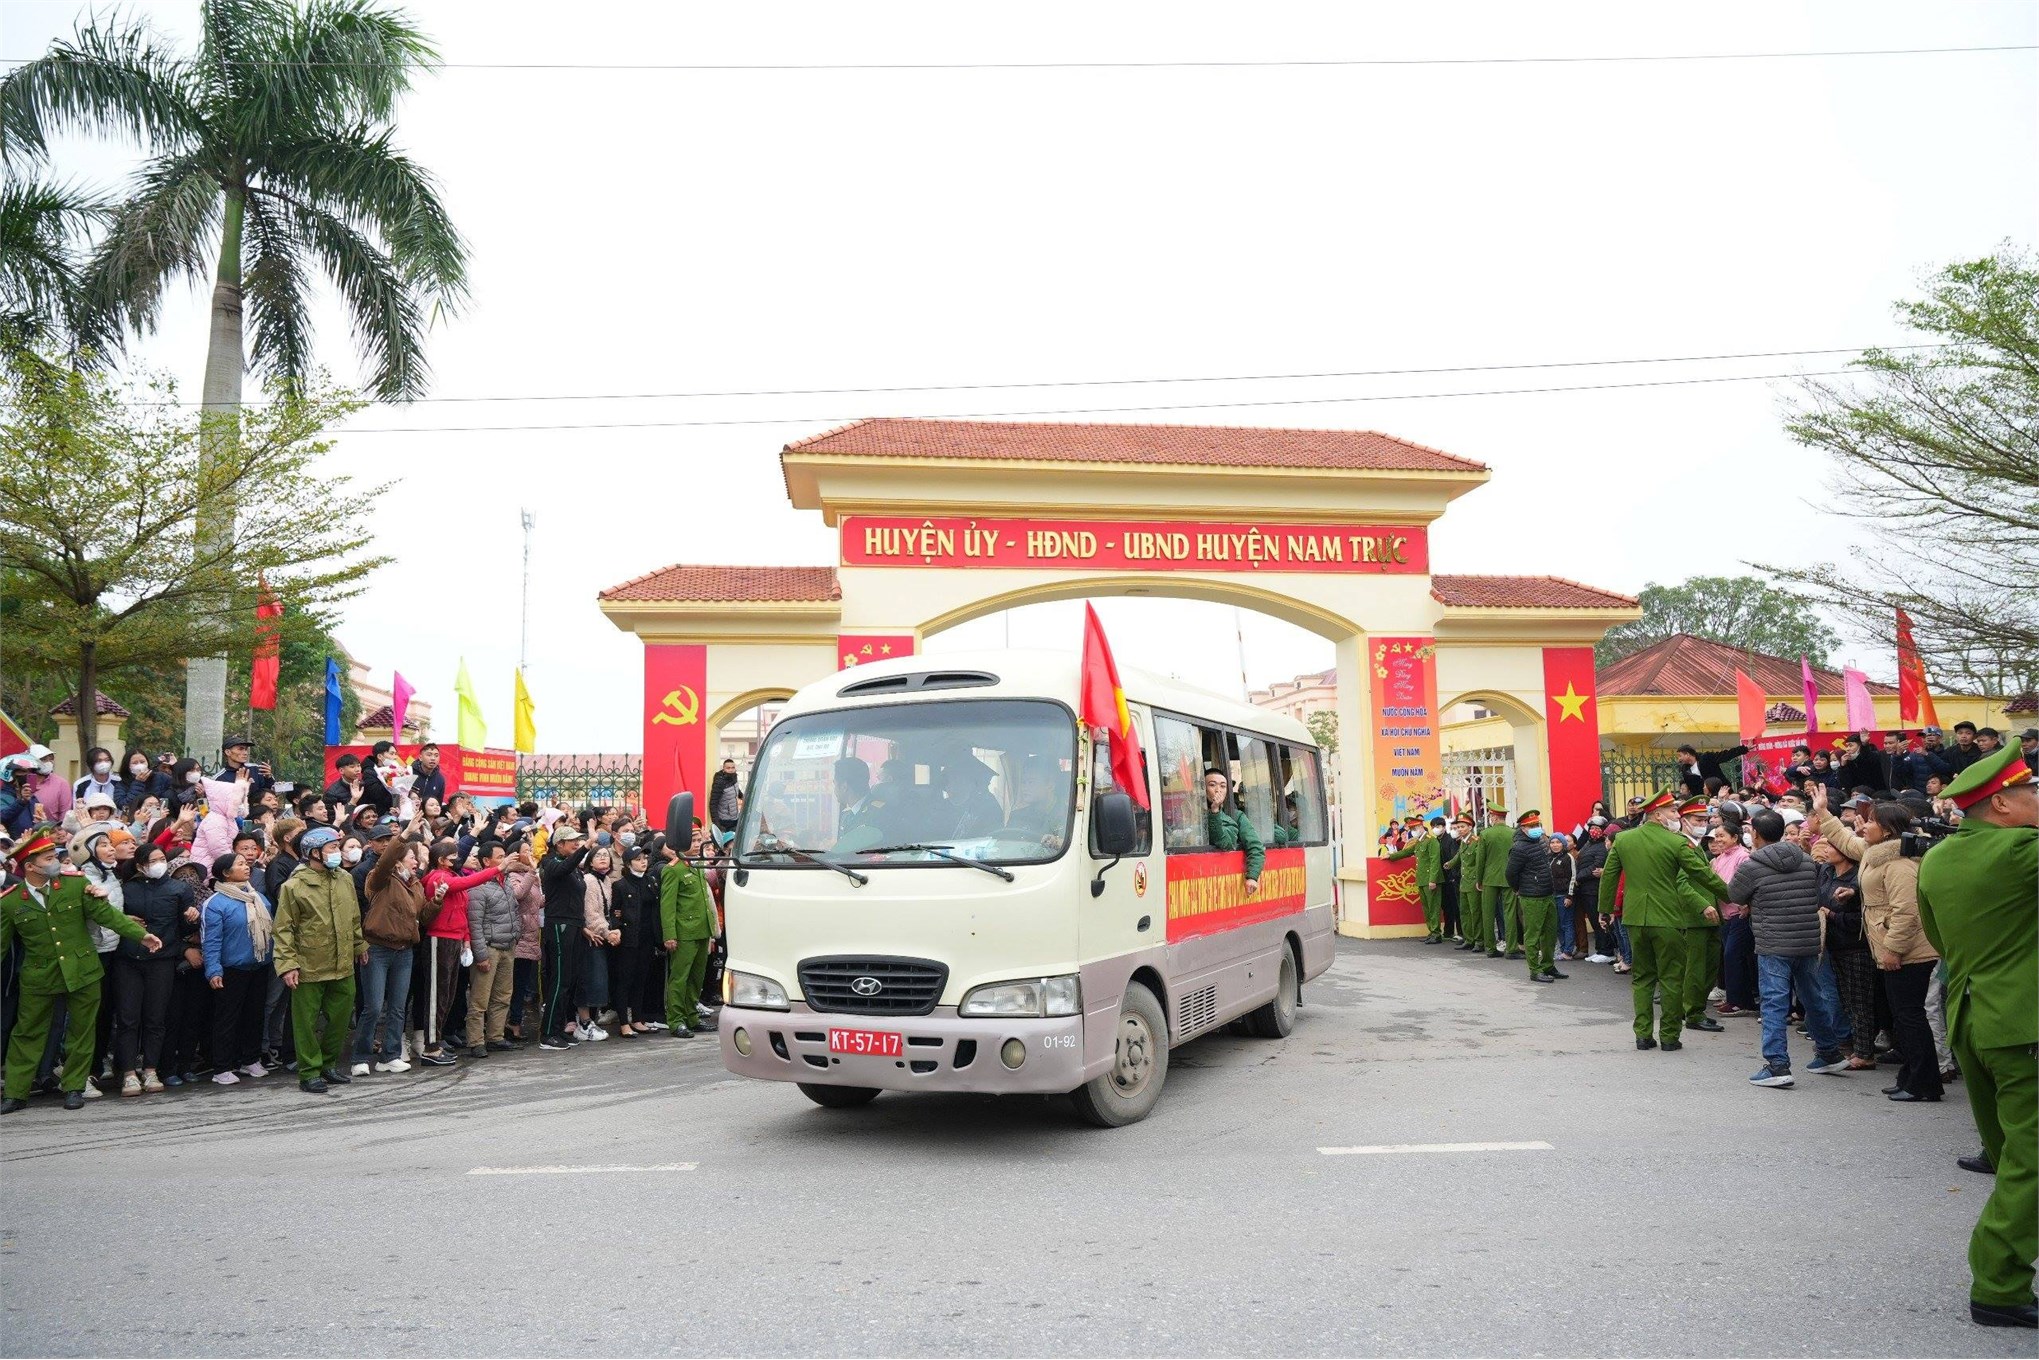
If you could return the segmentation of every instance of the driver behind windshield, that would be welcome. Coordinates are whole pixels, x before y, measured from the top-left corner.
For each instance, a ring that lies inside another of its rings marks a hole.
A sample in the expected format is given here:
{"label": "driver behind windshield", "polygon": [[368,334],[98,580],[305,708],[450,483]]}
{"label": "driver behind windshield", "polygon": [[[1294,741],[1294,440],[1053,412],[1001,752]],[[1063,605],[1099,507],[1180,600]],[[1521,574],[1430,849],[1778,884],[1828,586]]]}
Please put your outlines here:
{"label": "driver behind windshield", "polygon": [[995,835],[1006,821],[1004,811],[988,787],[996,772],[974,757],[964,756],[944,767],[943,774],[944,792],[954,835],[959,838],[975,838]]}
{"label": "driver behind windshield", "polygon": [[839,808],[836,847],[842,849],[865,848],[883,843],[878,817],[885,805],[885,801],[871,790],[869,766],[858,757],[842,757],[833,766],[834,791]]}
{"label": "driver behind windshield", "polygon": [[1061,797],[1059,771],[1050,759],[1035,758],[1022,761],[1016,775],[1017,796],[1001,833],[1004,837],[1038,843],[1046,848],[1059,851],[1063,844],[1067,818],[1066,799]]}

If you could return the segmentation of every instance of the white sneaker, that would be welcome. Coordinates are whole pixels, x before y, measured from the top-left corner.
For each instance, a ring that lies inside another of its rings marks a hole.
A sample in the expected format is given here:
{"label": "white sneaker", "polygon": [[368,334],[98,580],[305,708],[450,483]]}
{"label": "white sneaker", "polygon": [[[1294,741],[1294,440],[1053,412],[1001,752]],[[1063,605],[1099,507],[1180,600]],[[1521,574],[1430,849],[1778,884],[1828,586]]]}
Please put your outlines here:
{"label": "white sneaker", "polygon": [[1723,988],[1715,987],[1709,993],[1707,999],[1709,1002],[1718,1003],[1726,1000],[1726,994]]}
{"label": "white sneaker", "polygon": [[238,1084],[240,1079],[231,1071],[216,1072],[211,1080],[214,1084],[225,1085]]}
{"label": "white sneaker", "polygon": [[610,1037],[608,1031],[597,1025],[589,1025],[582,1028],[581,1037],[584,1041],[598,1042],[603,1041]]}
{"label": "white sneaker", "polygon": [[1585,961],[1589,963],[1598,964],[1606,964],[1613,961],[1612,956],[1597,952],[1588,956]]}
{"label": "white sneaker", "polygon": [[401,1058],[397,1058],[384,1062],[377,1062],[374,1066],[375,1071],[385,1073],[402,1073],[411,1070],[411,1063]]}
{"label": "white sneaker", "polygon": [[88,1100],[103,1098],[105,1093],[92,1081],[87,1081],[83,1091],[84,1098]]}
{"label": "white sneaker", "polygon": [[260,1080],[268,1075],[268,1069],[259,1060],[240,1070],[246,1078]]}
{"label": "white sneaker", "polygon": [[603,1009],[594,1018],[598,1027],[615,1023],[619,1017],[618,1012],[613,1009]]}
{"label": "white sneaker", "polygon": [[351,1065],[350,1075],[356,1077],[365,1077],[371,1074],[370,1064],[364,1062],[356,1062]]}
{"label": "white sneaker", "polygon": [[665,1022],[658,1020],[640,1021],[640,1028],[656,1031],[666,1031],[669,1027]]}

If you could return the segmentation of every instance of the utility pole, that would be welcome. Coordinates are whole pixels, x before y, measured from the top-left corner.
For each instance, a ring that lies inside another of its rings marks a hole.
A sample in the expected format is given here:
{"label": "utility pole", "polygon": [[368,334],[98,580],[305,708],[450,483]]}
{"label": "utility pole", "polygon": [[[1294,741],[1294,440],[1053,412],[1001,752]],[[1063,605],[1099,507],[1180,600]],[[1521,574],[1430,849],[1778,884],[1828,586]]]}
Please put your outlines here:
{"label": "utility pole", "polygon": [[1240,671],[1242,701],[1251,703],[1251,692],[1247,679],[1246,654],[1243,639],[1243,611],[1236,605],[1234,611],[1235,633]]}
{"label": "utility pole", "polygon": [[532,535],[535,525],[535,514],[528,509],[520,511],[523,534],[523,568],[520,637],[519,670],[524,672],[528,667],[528,635],[530,572]]}

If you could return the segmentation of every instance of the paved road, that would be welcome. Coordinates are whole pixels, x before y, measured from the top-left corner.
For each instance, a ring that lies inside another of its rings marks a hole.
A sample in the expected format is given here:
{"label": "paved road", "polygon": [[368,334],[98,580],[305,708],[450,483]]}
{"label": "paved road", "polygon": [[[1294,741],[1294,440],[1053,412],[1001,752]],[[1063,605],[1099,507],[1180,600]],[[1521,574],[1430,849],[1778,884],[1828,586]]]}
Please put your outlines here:
{"label": "paved road", "polygon": [[[1078,1126],[1056,1101],[888,1095],[863,1111],[824,1112],[787,1087],[728,1079],[707,1042],[612,1042],[564,1054],[521,1053],[445,1073],[368,1080],[321,1101],[282,1085],[105,1101],[71,1115],[44,1101],[0,1124],[0,1350],[7,1354],[890,1354],[2033,1355],[2031,1334],[1978,1330],[1966,1321],[1965,1240],[1989,1183],[1953,1165],[1975,1142],[1964,1103],[1894,1107],[1867,1077],[1816,1079],[1779,1093],[1746,1086],[1758,1050],[1748,1022],[1670,1055],[1632,1051],[1623,978],[1584,964],[1561,986],[1532,989],[1516,965],[1397,942],[1345,946],[1286,1042],[1213,1036],[1178,1051],[1164,1103],[1145,1124],[1109,1133]],[[1550,1149],[1324,1156],[1323,1146],[1527,1142]]]}

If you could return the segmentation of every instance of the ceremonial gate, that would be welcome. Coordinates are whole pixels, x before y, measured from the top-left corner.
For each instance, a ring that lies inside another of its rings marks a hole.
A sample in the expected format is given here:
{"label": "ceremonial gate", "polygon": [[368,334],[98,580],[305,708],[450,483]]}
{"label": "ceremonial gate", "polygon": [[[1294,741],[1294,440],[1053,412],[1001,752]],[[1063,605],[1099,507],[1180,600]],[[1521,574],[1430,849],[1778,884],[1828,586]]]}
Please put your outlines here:
{"label": "ceremonial gate", "polygon": [[861,422],[784,447],[780,456],[790,501],[838,530],[838,561],[818,566],[669,565],[602,592],[600,609],[644,642],[644,798],[652,808],[683,787],[705,796],[722,725],[739,714],[858,661],[916,653],[926,637],[974,618],[1028,603],[1108,596],[1177,597],[1244,605],[1330,639],[1337,660],[1342,820],[1341,929],[1361,936],[1422,933],[1420,907],[1401,876],[1371,856],[1385,825],[1449,805],[1438,737],[1438,714],[1459,701],[1478,702],[1512,724],[1517,796],[1569,826],[1601,793],[1592,647],[1610,626],[1639,616],[1631,598],[1553,577],[1434,575],[1428,533],[1452,501],[1489,480],[1485,465],[1373,432],[881,419]]}

